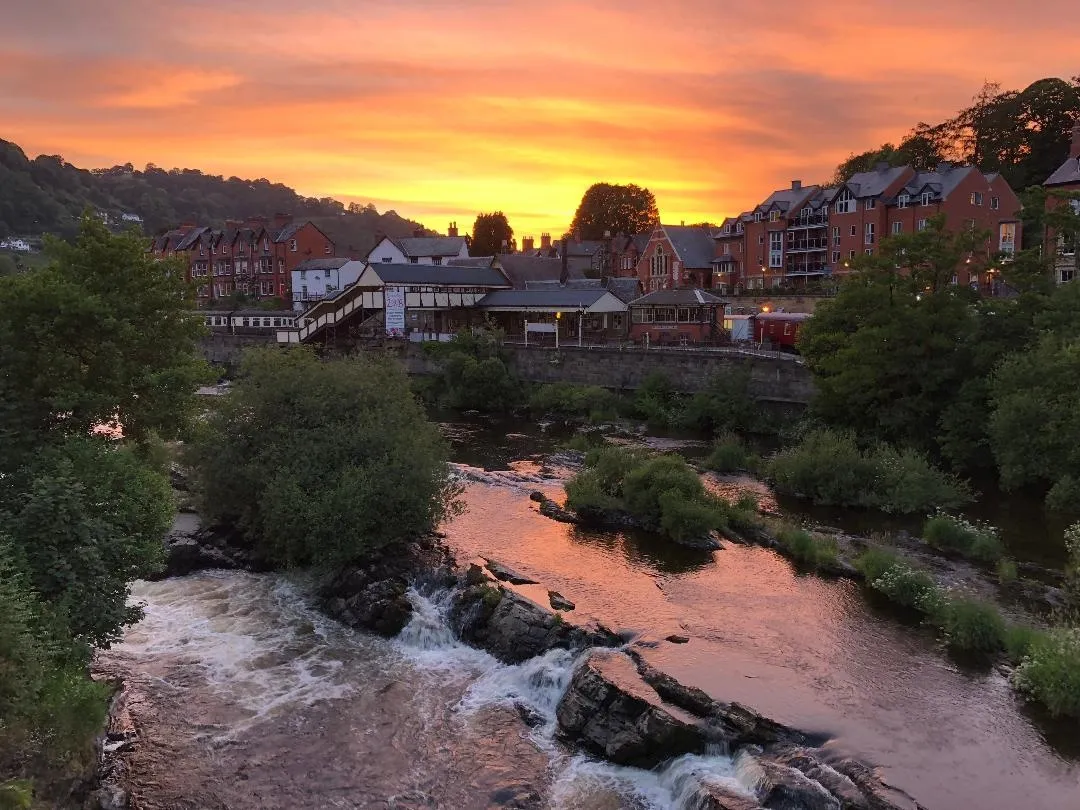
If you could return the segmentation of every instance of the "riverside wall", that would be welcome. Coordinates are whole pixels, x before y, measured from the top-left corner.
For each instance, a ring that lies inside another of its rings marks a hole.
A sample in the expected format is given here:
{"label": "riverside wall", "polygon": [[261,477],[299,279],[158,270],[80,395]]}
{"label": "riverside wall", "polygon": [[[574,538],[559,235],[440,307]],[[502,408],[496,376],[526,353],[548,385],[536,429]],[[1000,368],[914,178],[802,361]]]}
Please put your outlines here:
{"label": "riverside wall", "polygon": [[[808,404],[814,392],[811,374],[801,362],[789,355],[743,353],[736,350],[695,351],[686,349],[595,347],[564,346],[559,348],[506,345],[508,364],[515,375],[525,381],[535,383],[565,382],[584,385],[594,385],[616,390],[635,390],[650,374],[663,373],[678,391],[693,393],[703,389],[714,376],[749,372],[749,392],[757,400],[803,406]],[[224,367],[228,373],[235,369],[243,350],[252,346],[274,345],[273,336],[214,334],[203,339],[201,346],[204,357],[213,364]],[[400,357],[410,375],[431,376],[440,373],[439,367],[423,350],[421,344],[394,342],[383,344],[382,349]],[[339,347],[345,351],[361,347]]]}

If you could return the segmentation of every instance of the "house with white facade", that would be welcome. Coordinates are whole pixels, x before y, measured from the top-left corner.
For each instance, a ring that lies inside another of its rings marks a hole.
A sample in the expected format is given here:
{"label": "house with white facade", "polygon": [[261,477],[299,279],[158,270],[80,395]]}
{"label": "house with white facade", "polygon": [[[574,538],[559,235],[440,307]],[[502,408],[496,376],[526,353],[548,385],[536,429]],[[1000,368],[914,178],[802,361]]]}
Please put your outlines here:
{"label": "house with white facade", "polygon": [[446,265],[450,260],[469,258],[468,247],[463,236],[436,236],[434,237],[416,237],[393,239],[389,237],[383,237],[368,254],[366,261],[371,264],[403,264]]}
{"label": "house with white facade", "polygon": [[18,238],[11,238],[0,241],[0,249],[18,252],[29,252],[32,250],[31,246],[26,240]]}
{"label": "house with white facade", "polygon": [[343,258],[317,258],[307,260],[299,264],[291,273],[293,308],[297,311],[303,311],[313,304],[332,296],[358,280],[366,265],[363,261],[350,260]]}

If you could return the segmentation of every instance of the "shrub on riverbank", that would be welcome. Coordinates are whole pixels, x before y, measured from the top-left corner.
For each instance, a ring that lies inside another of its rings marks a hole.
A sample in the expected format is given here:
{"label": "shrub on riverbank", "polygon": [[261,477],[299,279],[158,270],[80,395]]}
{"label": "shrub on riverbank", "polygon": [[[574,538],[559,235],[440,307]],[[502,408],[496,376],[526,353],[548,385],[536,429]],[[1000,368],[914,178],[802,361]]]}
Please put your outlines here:
{"label": "shrub on riverbank", "polygon": [[1004,648],[1007,633],[1006,624],[996,606],[979,600],[964,598],[953,598],[946,601],[940,612],[940,624],[947,643],[956,650],[986,654],[995,654]]}
{"label": "shrub on riverbank", "polygon": [[748,468],[751,456],[742,440],[732,434],[728,433],[721,436],[715,441],[709,454],[702,463],[705,468],[719,473],[730,473]]}
{"label": "shrub on riverbank", "polygon": [[784,526],[776,534],[777,540],[796,561],[811,568],[818,569],[836,563],[838,555],[838,547],[834,538],[814,535],[803,529],[791,526]]}
{"label": "shrub on riverbank", "polygon": [[528,408],[535,414],[545,415],[563,419],[575,417],[586,417],[595,422],[617,418],[618,399],[617,395],[603,387],[560,382],[539,385],[532,392],[529,398]]}
{"label": "shrub on riverbank", "polygon": [[863,507],[893,513],[911,513],[941,507],[952,507],[968,502],[971,497],[967,487],[954,477],[934,467],[920,454],[911,450],[898,450],[882,443],[864,451],[860,448],[853,434],[825,429],[810,431],[799,444],[778,454],[767,464],[766,473],[778,492],[808,499],[819,505]]}
{"label": "shrub on riverbank", "polygon": [[751,520],[746,504],[731,504],[707,491],[697,473],[680,456],[651,454],[645,451],[612,445],[587,453],[585,469],[566,482],[567,506],[586,519],[605,521],[613,511],[627,513],[647,528],[682,542],[701,538],[734,522]]}
{"label": "shrub on riverbank", "polygon": [[1020,691],[1042,703],[1055,716],[1067,716],[1080,719],[1080,626],[1062,626],[1034,637],[1023,660],[1013,674],[1013,682]]}
{"label": "shrub on riverbank", "polygon": [[994,564],[1000,560],[1004,552],[998,528],[986,523],[976,523],[959,516],[950,515],[940,510],[927,520],[923,529],[923,537],[932,546],[941,550],[951,551],[987,564]]}
{"label": "shrub on riverbank", "polygon": [[500,333],[462,331],[447,343],[431,342],[423,343],[423,352],[440,366],[441,374],[423,388],[426,400],[434,404],[453,409],[496,413],[513,411],[525,403],[524,388],[518,379],[511,374],[506,364]]}
{"label": "shrub on riverbank", "polygon": [[414,399],[400,365],[362,356],[322,362],[309,348],[282,350],[275,348],[247,352],[240,377],[189,452],[205,516],[237,527],[266,559],[278,566],[339,566],[363,558],[369,551],[428,532],[452,509],[456,489],[450,478],[445,442]]}

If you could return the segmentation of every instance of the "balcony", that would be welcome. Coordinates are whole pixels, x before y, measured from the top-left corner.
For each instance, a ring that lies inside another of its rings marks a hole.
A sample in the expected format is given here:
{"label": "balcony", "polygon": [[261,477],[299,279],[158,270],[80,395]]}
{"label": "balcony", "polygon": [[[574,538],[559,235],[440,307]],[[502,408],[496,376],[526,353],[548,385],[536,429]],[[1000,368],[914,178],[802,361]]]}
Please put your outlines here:
{"label": "balcony", "polygon": [[799,253],[819,251],[824,251],[828,249],[829,241],[827,236],[819,237],[807,237],[800,239],[789,239],[786,249],[788,253]]}
{"label": "balcony", "polygon": [[788,219],[788,228],[792,229],[813,228],[828,226],[828,215],[826,211],[821,213],[797,217]]}
{"label": "balcony", "polygon": [[785,267],[785,275],[794,277],[814,275],[829,275],[831,271],[828,263],[823,261],[814,260],[810,261],[789,261]]}

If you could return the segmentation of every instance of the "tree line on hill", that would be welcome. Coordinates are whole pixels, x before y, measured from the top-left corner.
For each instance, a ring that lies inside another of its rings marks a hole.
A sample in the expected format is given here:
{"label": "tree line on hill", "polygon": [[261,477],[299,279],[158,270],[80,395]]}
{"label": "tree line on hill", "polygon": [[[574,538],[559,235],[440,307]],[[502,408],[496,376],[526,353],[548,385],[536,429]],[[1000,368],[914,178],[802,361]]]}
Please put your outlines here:
{"label": "tree line on hill", "polygon": [[221,227],[226,220],[286,213],[315,222],[342,250],[360,253],[370,249],[378,232],[397,237],[410,236],[421,226],[390,211],[380,214],[373,205],[348,204],[328,197],[304,197],[288,186],[261,178],[253,180],[207,174],[195,169],[163,169],[149,163],[142,171],[129,164],[90,170],[78,168],[57,155],[40,155],[30,160],[17,144],[0,139],[0,240],[13,235],[36,235],[48,233],[71,239],[78,231],[80,218],[87,207],[107,215],[121,225],[139,224],[120,219],[125,212],[140,217],[146,233],[158,233],[187,221]]}
{"label": "tree line on hill", "polygon": [[1079,75],[1070,79],[1046,78],[1035,81],[1022,90],[1003,89],[1000,84],[987,83],[974,98],[971,105],[959,111],[955,116],[937,124],[918,123],[899,144],[886,143],[875,149],[852,155],[837,167],[831,183],[839,185],[858,172],[871,170],[880,161],[892,166],[911,165],[918,170],[931,170],[942,161],[974,165],[984,172],[999,172],[1016,192],[1042,184],[1068,157],[1072,128],[1080,113],[1080,79]]}

